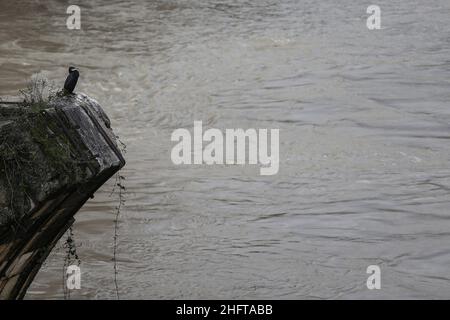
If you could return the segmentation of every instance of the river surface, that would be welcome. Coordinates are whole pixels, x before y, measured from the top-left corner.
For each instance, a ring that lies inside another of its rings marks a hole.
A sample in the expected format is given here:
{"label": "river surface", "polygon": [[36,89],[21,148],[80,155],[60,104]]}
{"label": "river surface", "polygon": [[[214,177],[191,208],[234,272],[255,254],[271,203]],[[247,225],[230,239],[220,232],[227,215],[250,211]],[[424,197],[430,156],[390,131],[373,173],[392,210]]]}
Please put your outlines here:
{"label": "river surface", "polygon": [[[33,75],[42,75],[62,87],[69,65],[78,66],[81,75],[77,89],[97,99],[111,118],[112,126],[127,147],[127,166],[123,169],[126,204],[121,210],[118,224],[117,283],[121,299],[228,298],[343,299],[450,298],[450,0],[380,0],[375,3],[381,7],[381,30],[367,30],[367,1],[294,0],[212,1],[83,1],[81,8],[81,30],[66,29],[66,1],[0,1],[0,95],[15,95]],[[260,176],[258,166],[192,165],[175,166],[171,160],[171,133],[178,128],[192,129],[195,121],[203,121],[204,128],[280,128],[280,167],[278,175]],[[71,298],[115,299],[113,248],[115,208],[119,200],[112,179],[77,213],[73,231],[82,270],[81,290],[71,292]],[[63,274],[66,252],[64,236],[50,255],[27,293],[26,299],[64,298]],[[381,270],[381,290],[367,290],[367,266],[378,265]]]}

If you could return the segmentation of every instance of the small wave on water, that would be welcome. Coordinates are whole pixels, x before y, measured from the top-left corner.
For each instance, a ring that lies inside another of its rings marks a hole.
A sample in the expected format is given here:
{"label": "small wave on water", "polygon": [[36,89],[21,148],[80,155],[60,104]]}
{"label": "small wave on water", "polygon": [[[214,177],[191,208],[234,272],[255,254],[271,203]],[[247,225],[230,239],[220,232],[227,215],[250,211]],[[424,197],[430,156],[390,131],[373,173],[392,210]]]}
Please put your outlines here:
{"label": "small wave on water", "polygon": [[[39,73],[62,85],[68,63],[76,65],[81,73],[78,90],[96,98],[111,118],[113,129],[127,145],[127,165],[122,172],[126,179],[126,203],[120,215],[117,259],[119,291],[122,298],[221,298],[449,298],[449,251],[442,245],[449,243],[450,119],[448,80],[449,62],[450,3],[446,0],[422,1],[382,1],[384,28],[372,33],[365,26],[365,5],[351,1],[270,0],[258,1],[142,1],[132,2],[97,0],[84,5],[82,30],[69,36],[65,28],[66,4],[60,1],[25,1],[12,5],[0,3],[0,94],[14,96],[32,74]],[[174,166],[170,159],[171,133],[178,128],[192,129],[194,121],[203,121],[204,128],[280,128],[280,171],[275,176],[258,176],[257,166]],[[83,288],[71,297],[114,299],[112,252],[116,198],[110,196],[114,182],[107,182],[76,216],[74,230],[83,272]],[[65,252],[61,242],[50,256],[27,294],[27,299],[64,298],[61,280]],[[367,265],[378,264],[383,271],[383,289],[374,293],[365,287]]]}

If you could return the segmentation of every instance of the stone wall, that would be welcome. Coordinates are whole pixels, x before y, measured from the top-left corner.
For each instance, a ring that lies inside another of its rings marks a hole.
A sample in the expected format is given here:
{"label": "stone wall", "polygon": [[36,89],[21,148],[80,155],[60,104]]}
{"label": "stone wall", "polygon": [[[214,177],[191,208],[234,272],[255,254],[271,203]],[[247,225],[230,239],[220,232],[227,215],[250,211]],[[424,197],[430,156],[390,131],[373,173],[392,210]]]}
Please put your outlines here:
{"label": "stone wall", "polygon": [[15,299],[23,297],[43,262],[59,239],[74,221],[74,215],[99,187],[125,165],[125,161],[119,149],[108,118],[97,102],[82,93],[53,98],[48,104],[36,106],[22,104],[0,104],[0,299]]}

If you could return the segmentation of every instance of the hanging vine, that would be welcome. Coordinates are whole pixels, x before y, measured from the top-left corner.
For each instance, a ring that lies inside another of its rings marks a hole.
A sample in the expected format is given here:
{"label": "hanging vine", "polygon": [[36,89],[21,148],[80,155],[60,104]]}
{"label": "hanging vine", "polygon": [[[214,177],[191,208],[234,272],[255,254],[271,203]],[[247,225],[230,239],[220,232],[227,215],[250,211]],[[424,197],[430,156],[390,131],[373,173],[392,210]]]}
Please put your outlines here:
{"label": "hanging vine", "polygon": [[63,285],[64,299],[70,299],[70,289],[67,288],[67,276],[66,271],[69,266],[75,264],[79,267],[81,263],[81,261],[77,253],[77,248],[72,227],[69,227],[67,233],[67,237],[63,247],[66,251],[66,255],[64,260],[63,273]]}
{"label": "hanging vine", "polygon": [[[120,297],[118,283],[118,279],[117,256],[118,240],[119,218],[122,208],[125,204],[125,196],[126,188],[124,184],[125,178],[119,171],[116,175],[115,185],[110,195],[111,196],[116,192],[118,199],[118,203],[115,209],[114,227],[113,248],[113,254],[114,276],[114,281],[116,296],[119,301]],[[120,150],[124,155],[126,152],[126,145],[120,140],[119,136],[116,136],[117,142],[118,140]]]}

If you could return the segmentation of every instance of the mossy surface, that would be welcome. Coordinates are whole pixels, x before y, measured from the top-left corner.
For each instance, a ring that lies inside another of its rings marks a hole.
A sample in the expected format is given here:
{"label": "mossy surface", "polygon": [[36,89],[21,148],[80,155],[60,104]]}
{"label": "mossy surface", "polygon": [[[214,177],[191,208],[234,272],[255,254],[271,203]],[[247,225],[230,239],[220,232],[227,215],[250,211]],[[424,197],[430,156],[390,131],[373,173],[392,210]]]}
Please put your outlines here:
{"label": "mossy surface", "polygon": [[4,122],[0,129],[0,228],[10,227],[15,228],[20,228],[20,221],[26,213],[28,213],[34,204],[43,201],[58,191],[84,183],[89,178],[88,161],[81,157],[78,151],[74,146],[55,113],[53,108],[45,109],[43,105],[30,107],[20,106],[13,116],[2,117],[0,111],[0,122]]}

